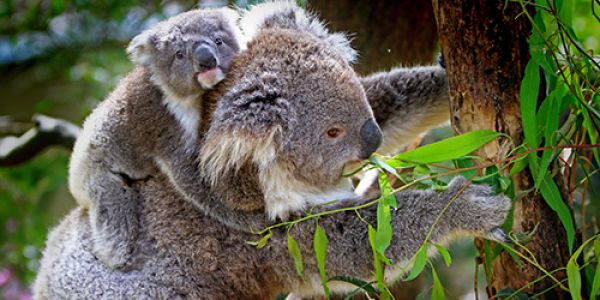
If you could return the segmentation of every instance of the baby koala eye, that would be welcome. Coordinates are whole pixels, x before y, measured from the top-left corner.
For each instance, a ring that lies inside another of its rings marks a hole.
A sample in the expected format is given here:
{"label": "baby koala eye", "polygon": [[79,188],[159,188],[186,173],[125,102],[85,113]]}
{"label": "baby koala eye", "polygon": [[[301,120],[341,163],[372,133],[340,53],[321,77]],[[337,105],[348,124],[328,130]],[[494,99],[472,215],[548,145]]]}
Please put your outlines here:
{"label": "baby koala eye", "polygon": [[341,126],[337,125],[334,125],[327,129],[326,134],[329,138],[334,139],[335,139],[343,135],[344,134],[344,130]]}
{"label": "baby koala eye", "polygon": [[184,57],[184,53],[180,50],[176,52],[175,57],[178,59],[183,59]]}
{"label": "baby koala eye", "polygon": [[219,46],[223,44],[223,40],[221,38],[217,37],[214,41],[217,46]]}

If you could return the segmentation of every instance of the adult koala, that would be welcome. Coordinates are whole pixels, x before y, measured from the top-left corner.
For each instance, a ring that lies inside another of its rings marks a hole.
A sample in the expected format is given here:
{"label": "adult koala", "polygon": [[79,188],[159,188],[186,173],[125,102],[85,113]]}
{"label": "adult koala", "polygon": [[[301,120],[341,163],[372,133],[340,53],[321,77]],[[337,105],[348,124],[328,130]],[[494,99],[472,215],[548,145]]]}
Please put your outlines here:
{"label": "adult koala", "polygon": [[[347,62],[353,52],[344,38],[328,33],[320,22],[288,3],[256,6],[250,14],[257,30],[247,49],[234,59],[226,79],[211,95],[215,99],[213,116],[203,142],[201,161],[205,176],[200,185],[205,195],[204,201],[192,203],[185,200],[164,175],[158,172],[146,181],[132,184],[142,197],[140,208],[139,264],[131,271],[123,272],[107,268],[94,256],[88,212],[81,208],[75,209],[50,235],[34,289],[36,299],[269,299],[284,291],[304,296],[320,294],[322,290],[312,248],[314,222],[300,222],[291,231],[304,257],[306,281],[297,276],[287,250],[286,230],[274,230],[269,243],[261,250],[244,242],[257,238],[249,231],[273,223],[274,218],[300,214],[306,206],[353,193],[341,178],[344,166],[369,156],[381,143],[381,133],[373,118],[392,124],[384,114],[374,115],[367,99],[382,106],[393,107],[390,96],[399,92],[390,82],[398,75],[396,71],[366,79],[371,91],[366,93],[360,81]],[[397,194],[399,208],[393,212],[394,240],[386,255],[397,264],[403,264],[418,249],[437,216],[462,187],[464,181],[456,178],[445,193],[426,190],[407,191]],[[464,232],[487,237],[503,222],[510,205],[506,197],[492,195],[488,187],[469,186],[448,208],[433,231],[430,241],[441,242],[458,233]],[[372,262],[366,227],[353,211],[320,217],[319,224],[330,235],[327,262],[328,275],[346,274],[368,280],[372,275]],[[376,208],[372,206],[359,210],[364,220],[375,224]],[[366,199],[350,199],[325,207],[329,209],[363,203]],[[346,291],[348,286],[331,284],[332,291]],[[407,120],[420,125],[416,113]],[[416,108],[403,100],[409,111]]]}

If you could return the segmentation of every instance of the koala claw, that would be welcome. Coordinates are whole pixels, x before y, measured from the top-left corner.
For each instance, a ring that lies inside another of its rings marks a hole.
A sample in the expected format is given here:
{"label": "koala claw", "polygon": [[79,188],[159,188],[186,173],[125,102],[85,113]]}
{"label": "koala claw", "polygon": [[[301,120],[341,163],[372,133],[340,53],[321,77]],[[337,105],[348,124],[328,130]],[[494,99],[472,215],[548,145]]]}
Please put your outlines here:
{"label": "koala claw", "polygon": [[463,187],[466,183],[464,178],[458,177],[453,179],[448,188],[448,192],[452,195],[463,191],[457,200],[456,213],[460,222],[459,227],[466,230],[479,233],[483,237],[489,238],[493,240],[505,241],[506,234],[499,228],[505,221],[512,204],[510,199],[504,195],[495,195],[489,186],[472,184],[465,188]]}
{"label": "koala claw", "polygon": [[486,236],[487,239],[498,242],[507,243],[512,243],[512,241],[508,235],[503,229],[499,227],[496,227],[491,230],[490,230]]}

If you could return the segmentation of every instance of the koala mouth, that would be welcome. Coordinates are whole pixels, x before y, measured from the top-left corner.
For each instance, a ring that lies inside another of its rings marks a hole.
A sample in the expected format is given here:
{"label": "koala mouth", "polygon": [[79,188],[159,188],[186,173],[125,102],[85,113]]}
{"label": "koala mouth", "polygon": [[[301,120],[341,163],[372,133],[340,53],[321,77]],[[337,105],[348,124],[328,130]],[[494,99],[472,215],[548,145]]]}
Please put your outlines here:
{"label": "koala mouth", "polygon": [[342,169],[342,177],[348,177],[356,173],[360,170],[364,168],[367,162],[367,160],[352,160],[345,163]]}
{"label": "koala mouth", "polygon": [[213,87],[218,83],[224,79],[224,72],[218,67],[213,67],[215,68],[207,69],[194,73],[196,81],[200,84],[200,86],[205,89],[209,89]]}

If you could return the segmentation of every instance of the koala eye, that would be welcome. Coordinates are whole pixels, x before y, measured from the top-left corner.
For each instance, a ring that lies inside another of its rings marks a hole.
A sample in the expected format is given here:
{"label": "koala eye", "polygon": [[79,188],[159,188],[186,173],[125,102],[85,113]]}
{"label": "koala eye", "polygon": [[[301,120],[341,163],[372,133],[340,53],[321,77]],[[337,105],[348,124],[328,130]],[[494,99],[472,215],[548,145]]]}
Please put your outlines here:
{"label": "koala eye", "polygon": [[176,52],[175,57],[178,59],[183,59],[184,57],[184,53],[180,50]]}
{"label": "koala eye", "polygon": [[334,139],[335,139],[343,135],[344,134],[344,130],[341,126],[337,125],[334,125],[327,129],[326,134],[329,138]]}
{"label": "koala eye", "polygon": [[223,40],[221,38],[217,37],[214,41],[217,46],[219,46],[223,44]]}

